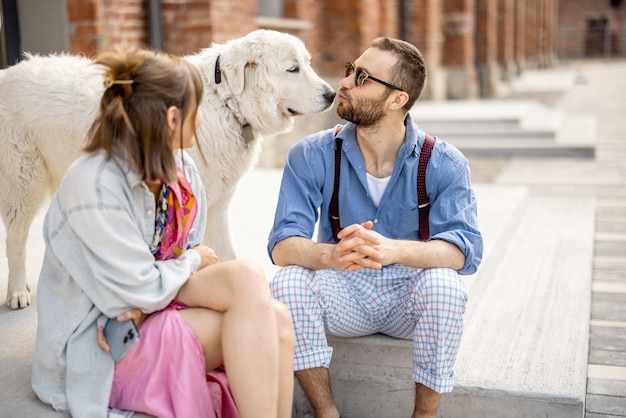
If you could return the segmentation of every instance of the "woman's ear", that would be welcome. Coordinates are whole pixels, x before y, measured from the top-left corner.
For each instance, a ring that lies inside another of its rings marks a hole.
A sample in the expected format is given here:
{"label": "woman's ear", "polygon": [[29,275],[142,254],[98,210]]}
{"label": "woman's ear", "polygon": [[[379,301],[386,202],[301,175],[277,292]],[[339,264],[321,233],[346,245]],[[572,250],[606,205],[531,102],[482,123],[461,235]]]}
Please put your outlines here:
{"label": "woman's ear", "polygon": [[171,106],[167,109],[166,118],[168,126],[168,127],[170,131],[174,131],[178,123],[178,114],[179,116],[178,108],[175,106]]}

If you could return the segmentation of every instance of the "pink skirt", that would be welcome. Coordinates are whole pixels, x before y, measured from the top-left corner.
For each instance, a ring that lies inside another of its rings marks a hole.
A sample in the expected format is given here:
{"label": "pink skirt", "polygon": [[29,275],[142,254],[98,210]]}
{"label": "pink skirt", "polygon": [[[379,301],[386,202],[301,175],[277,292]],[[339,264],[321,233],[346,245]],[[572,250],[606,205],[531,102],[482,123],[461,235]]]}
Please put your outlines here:
{"label": "pink skirt", "polygon": [[164,310],[151,315],[145,320],[140,329],[140,338],[120,362],[116,363],[113,385],[110,400],[110,407],[120,409],[146,413],[160,418],[197,417],[238,418],[238,413],[227,382],[223,369],[217,369],[209,373],[205,373],[205,361],[202,347],[193,331],[177,311],[182,306],[173,304]]}

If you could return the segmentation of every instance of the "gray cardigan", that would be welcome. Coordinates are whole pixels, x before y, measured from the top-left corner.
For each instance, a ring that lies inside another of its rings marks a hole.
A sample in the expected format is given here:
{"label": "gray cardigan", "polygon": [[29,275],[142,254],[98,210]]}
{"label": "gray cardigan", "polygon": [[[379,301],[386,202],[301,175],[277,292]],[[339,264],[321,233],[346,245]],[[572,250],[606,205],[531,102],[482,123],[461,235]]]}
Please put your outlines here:
{"label": "gray cardigan", "polygon": [[[58,411],[68,412],[77,417],[106,417],[114,371],[114,361],[97,345],[96,334],[98,325],[104,325],[107,319],[135,307],[150,314],[167,306],[201,261],[197,251],[185,251],[178,259],[156,262],[149,248],[154,233],[155,211],[154,197],[140,177],[118,158],[108,160],[101,154],[81,157],[70,167],[53,198],[46,216],[43,231],[46,249],[37,289],[38,324],[33,366],[32,385],[38,397]],[[206,197],[196,166],[187,154],[183,152],[184,170],[198,201],[198,212],[189,241],[189,247],[200,243],[206,226]]]}

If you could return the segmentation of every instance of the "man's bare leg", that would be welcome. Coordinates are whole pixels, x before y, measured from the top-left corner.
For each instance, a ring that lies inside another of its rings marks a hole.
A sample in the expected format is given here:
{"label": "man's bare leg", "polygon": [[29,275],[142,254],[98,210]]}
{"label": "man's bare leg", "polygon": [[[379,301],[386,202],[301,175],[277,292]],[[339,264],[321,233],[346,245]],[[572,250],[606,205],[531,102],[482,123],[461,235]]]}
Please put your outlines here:
{"label": "man's bare leg", "polygon": [[415,409],[411,418],[435,418],[439,407],[442,395],[436,392],[420,383],[416,383],[416,388]]}
{"label": "man's bare leg", "polygon": [[335,405],[330,388],[330,382],[328,369],[324,367],[318,367],[294,372],[313,409],[314,413],[314,418],[339,418],[339,413]]}

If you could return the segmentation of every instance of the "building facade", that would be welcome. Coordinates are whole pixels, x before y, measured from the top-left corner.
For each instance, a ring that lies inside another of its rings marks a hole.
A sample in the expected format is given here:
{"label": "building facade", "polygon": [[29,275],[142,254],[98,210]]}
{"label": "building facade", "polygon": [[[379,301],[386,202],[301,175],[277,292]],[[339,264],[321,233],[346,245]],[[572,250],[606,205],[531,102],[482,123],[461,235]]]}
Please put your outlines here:
{"label": "building facade", "polygon": [[0,31],[0,66],[14,64],[23,51],[43,53],[54,51],[68,51],[90,56],[118,45],[140,45],[164,50],[177,54],[193,53],[213,42],[220,42],[243,35],[257,28],[269,28],[293,33],[302,38],[313,55],[313,65],[322,76],[341,77],[345,60],[351,60],[366,48],[374,37],[384,35],[406,39],[420,48],[425,56],[430,76],[425,97],[437,100],[489,97],[494,95],[500,84],[515,77],[527,68],[546,68],[554,65],[557,57],[557,32],[559,8],[578,1],[538,0],[202,0],[46,0],[0,0],[4,23]]}
{"label": "building facade", "polygon": [[560,59],[602,58],[607,59],[626,57],[626,2],[621,0],[578,0],[574,1],[560,1],[559,6],[559,24],[557,30],[558,41],[557,46],[557,52]]}

